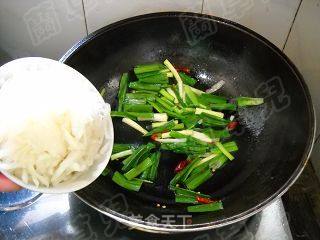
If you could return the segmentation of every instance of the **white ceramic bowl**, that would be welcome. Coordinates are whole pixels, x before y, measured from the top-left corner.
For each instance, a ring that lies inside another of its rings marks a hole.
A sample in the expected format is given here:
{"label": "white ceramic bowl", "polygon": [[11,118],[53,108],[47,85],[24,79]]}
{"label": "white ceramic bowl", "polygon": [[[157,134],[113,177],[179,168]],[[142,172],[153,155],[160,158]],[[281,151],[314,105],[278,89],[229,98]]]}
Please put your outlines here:
{"label": "white ceramic bowl", "polygon": [[[31,183],[26,183],[9,172],[4,170],[0,170],[2,173],[12,181],[24,188],[43,193],[52,193],[52,194],[73,192],[81,189],[87,186],[98,178],[108,164],[112,151],[113,144],[114,138],[113,126],[111,116],[107,116],[108,126],[106,132],[106,141],[108,141],[104,155],[99,159],[96,160],[92,166],[83,172],[77,173],[78,177],[74,178],[73,180],[69,180],[56,185],[55,186],[45,187],[40,186],[38,187]],[[50,64],[51,66],[61,68],[77,77],[84,78],[87,80],[90,85],[94,88],[90,81],[81,74],[72,68],[60,62],[53,60],[44,58],[36,57],[29,58],[23,58],[12,61],[0,67],[0,89],[5,80],[1,78],[1,74],[5,71],[11,71],[17,69],[18,65],[24,64],[28,64],[30,61],[35,62],[35,61],[41,64]],[[95,89],[97,96],[103,100],[99,92]],[[107,107],[110,109],[110,106]]]}

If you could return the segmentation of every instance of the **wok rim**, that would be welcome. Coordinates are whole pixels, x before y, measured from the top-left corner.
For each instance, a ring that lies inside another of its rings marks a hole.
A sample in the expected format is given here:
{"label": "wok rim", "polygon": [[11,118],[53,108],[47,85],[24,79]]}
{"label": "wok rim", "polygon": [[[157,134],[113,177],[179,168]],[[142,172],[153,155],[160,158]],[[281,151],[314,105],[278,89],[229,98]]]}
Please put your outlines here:
{"label": "wok rim", "polygon": [[276,46],[268,40],[259,34],[248,28],[232,21],[218,17],[210,15],[198,13],[184,12],[175,11],[173,12],[163,12],[146,14],[124,19],[108,25],[93,32],[78,42],[63,55],[59,61],[64,63],[80,49],[96,37],[109,31],[130,23],[145,20],[157,18],[172,17],[176,18],[182,15],[187,17],[200,18],[204,20],[217,22],[237,29],[255,38],[277,54],[288,66],[296,76],[297,79],[300,84],[307,102],[310,128],[308,133],[309,137],[300,163],[291,176],[277,191],[263,201],[251,208],[236,215],[223,219],[200,224],[188,225],[179,225],[151,224],[145,221],[136,219],[112,210],[108,208],[104,210],[99,209],[95,204],[81,197],[78,193],[74,193],[78,198],[89,206],[103,214],[131,227],[146,231],[151,231],[161,233],[178,233],[208,230],[225,226],[245,219],[261,211],[279,199],[296,181],[304,169],[307,163],[312,151],[316,135],[316,121],[314,109],[310,93],[302,75],[297,68],[287,56]]}

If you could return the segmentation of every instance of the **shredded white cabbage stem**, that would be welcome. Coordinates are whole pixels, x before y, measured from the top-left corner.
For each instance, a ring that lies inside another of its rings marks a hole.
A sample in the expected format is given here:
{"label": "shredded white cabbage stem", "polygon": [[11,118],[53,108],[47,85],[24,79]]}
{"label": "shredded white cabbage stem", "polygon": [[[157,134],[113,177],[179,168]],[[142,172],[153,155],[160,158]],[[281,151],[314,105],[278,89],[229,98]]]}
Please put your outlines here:
{"label": "shredded white cabbage stem", "polygon": [[96,159],[101,157],[99,152],[103,144],[105,128],[104,120],[97,118],[87,122],[84,126],[83,133],[76,137],[72,132],[72,121],[68,113],[45,120],[43,123],[29,121],[22,130],[8,137],[7,140],[1,142],[1,148],[7,149],[7,153],[0,159],[9,166],[13,166],[9,171],[22,180],[27,183],[32,182],[37,186],[42,185],[47,187],[58,184],[69,179],[75,173],[84,171],[90,167]]}
{"label": "shredded white cabbage stem", "polygon": [[[107,118],[110,112],[110,106],[104,103],[102,98],[98,98],[91,85],[85,82],[84,77],[72,73],[67,76],[53,65],[49,70],[45,69],[39,76],[28,80],[28,74],[32,74],[32,69],[19,69],[24,75],[10,76],[0,89],[0,169],[4,169],[26,183],[44,187],[54,186],[60,183],[71,180],[92,166],[94,162],[102,157],[109,139],[107,135],[108,123]],[[45,79],[40,78],[44,74],[49,77]],[[0,79],[5,77],[0,71]],[[60,76],[69,79],[56,79]],[[48,70],[52,77],[48,76]]]}

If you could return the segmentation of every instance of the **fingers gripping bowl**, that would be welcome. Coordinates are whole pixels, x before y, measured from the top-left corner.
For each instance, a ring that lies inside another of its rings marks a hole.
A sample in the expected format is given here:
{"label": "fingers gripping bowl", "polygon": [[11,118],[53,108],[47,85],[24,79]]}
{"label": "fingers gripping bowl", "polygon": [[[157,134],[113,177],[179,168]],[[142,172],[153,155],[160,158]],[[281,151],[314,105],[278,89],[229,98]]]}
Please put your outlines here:
{"label": "fingers gripping bowl", "polygon": [[57,61],[41,58],[22,58],[6,64],[0,68],[0,78],[2,82],[0,90],[0,109],[1,113],[0,126],[0,144],[1,154],[0,168],[9,179],[26,188],[40,192],[55,193],[73,192],[86,186],[95,180],[101,173],[109,161],[113,143],[113,128],[110,116],[110,105],[105,104],[99,93],[89,81],[75,70]]}

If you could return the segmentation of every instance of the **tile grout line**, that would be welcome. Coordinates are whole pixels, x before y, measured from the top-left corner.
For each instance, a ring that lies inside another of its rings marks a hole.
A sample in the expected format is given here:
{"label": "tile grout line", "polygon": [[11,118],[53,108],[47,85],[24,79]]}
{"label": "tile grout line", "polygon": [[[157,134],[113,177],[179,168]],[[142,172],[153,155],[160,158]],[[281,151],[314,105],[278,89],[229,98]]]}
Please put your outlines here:
{"label": "tile grout line", "polygon": [[86,34],[88,37],[88,28],[87,24],[86,15],[84,4],[84,0],[81,0],[82,4],[82,8],[84,17],[85,24]]}
{"label": "tile grout line", "polygon": [[204,1],[206,0],[202,0],[201,10],[201,14],[203,14],[204,6]]}
{"label": "tile grout line", "polygon": [[[296,20],[297,16],[302,4],[303,0],[300,0],[300,2],[297,8],[297,10],[294,17],[291,25],[287,36],[283,47],[282,50],[283,52],[285,48],[287,43],[292,30],[294,24]],[[314,144],[318,143],[318,142],[320,139],[320,133],[315,137]]]}
{"label": "tile grout line", "polygon": [[292,30],[294,24],[299,11],[302,3],[303,1],[304,0],[300,0],[299,4],[296,11],[292,22],[290,27],[289,31],[285,40],[285,42],[282,48],[282,50],[283,52],[285,48],[287,43]]}

